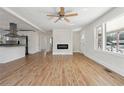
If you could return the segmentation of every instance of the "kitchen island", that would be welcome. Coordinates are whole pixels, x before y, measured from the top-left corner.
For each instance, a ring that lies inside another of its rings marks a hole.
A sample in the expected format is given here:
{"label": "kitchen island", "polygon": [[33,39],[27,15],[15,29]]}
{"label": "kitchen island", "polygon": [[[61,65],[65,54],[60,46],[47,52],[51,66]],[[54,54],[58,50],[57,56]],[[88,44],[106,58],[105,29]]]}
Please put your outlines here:
{"label": "kitchen island", "polygon": [[20,58],[25,57],[25,46],[21,45],[6,45],[8,46],[4,45],[0,45],[0,63],[5,63],[13,61]]}

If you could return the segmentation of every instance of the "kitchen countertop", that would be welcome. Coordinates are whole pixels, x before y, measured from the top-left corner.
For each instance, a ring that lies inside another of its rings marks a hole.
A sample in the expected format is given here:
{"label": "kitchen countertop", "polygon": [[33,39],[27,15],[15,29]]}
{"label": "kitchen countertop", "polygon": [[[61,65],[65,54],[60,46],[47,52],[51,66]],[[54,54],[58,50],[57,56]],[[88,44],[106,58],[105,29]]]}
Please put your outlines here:
{"label": "kitchen countertop", "polygon": [[15,47],[26,46],[24,45],[16,45],[12,44],[14,45],[10,44],[0,44],[0,47]]}

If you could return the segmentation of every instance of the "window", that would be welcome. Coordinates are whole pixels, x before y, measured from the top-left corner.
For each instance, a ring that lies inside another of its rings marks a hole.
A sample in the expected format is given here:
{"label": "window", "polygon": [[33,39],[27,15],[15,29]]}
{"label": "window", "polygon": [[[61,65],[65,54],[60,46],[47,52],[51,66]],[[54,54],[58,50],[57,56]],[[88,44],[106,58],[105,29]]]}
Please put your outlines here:
{"label": "window", "polygon": [[106,43],[105,50],[113,53],[117,53],[124,54],[124,16],[120,16],[118,17],[113,19],[113,20],[106,22],[106,31],[105,35],[106,39]]}
{"label": "window", "polygon": [[96,39],[95,45],[95,49],[99,50],[106,51],[114,53],[124,54],[124,15],[120,15],[122,16],[119,16],[109,21],[107,21],[107,22],[100,25],[95,28],[96,29],[95,38],[96,38],[95,41]]}
{"label": "window", "polygon": [[96,45],[97,49],[102,50],[103,50],[103,31],[104,33],[103,28],[104,27],[102,23],[101,25],[97,26],[96,28],[96,32],[97,36],[96,34],[97,40],[97,44]]}
{"label": "window", "polygon": [[117,52],[120,53],[124,53],[124,31],[116,31],[118,32],[114,32],[106,33],[106,49],[107,51],[111,51],[115,53]]}
{"label": "window", "polygon": [[2,42],[2,35],[0,33],[0,45]]}
{"label": "window", "polygon": [[110,51],[114,51],[116,47],[116,34],[118,33],[114,32],[110,32],[112,33],[106,33],[106,50]]}
{"label": "window", "polygon": [[121,31],[119,34],[119,44],[118,48],[120,52],[124,54],[124,31]]}

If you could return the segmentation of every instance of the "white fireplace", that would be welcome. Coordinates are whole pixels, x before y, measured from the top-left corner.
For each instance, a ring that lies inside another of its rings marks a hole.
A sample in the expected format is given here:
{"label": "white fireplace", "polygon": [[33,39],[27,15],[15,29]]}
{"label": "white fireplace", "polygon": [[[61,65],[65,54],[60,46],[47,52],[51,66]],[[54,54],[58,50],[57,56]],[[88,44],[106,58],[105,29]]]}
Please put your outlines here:
{"label": "white fireplace", "polygon": [[67,29],[54,29],[53,32],[53,54],[56,55],[62,55],[60,54],[65,55],[72,55],[73,53],[73,32],[71,30]]}

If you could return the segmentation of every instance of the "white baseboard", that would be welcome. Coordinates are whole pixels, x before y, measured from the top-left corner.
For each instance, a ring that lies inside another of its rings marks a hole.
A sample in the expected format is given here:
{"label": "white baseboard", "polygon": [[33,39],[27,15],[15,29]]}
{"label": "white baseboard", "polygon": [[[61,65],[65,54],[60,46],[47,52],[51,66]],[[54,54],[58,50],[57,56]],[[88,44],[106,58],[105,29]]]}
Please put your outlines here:
{"label": "white baseboard", "polygon": [[97,63],[102,65],[111,70],[123,76],[124,76],[124,70],[120,69],[117,67],[113,66],[109,64],[107,64],[102,60],[101,60],[97,57],[86,54],[83,54],[93,60]]}
{"label": "white baseboard", "polygon": [[61,53],[53,52],[53,55],[73,55],[72,51],[71,53]]}
{"label": "white baseboard", "polygon": [[73,51],[73,53],[80,53],[80,51]]}

